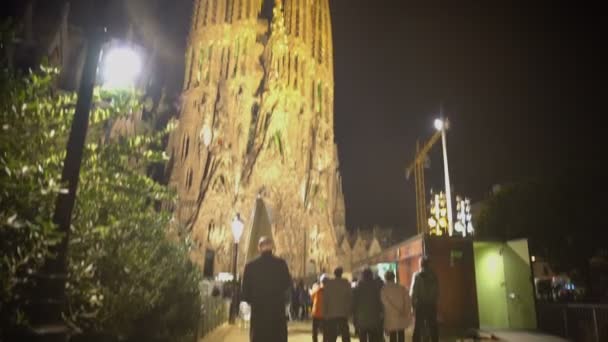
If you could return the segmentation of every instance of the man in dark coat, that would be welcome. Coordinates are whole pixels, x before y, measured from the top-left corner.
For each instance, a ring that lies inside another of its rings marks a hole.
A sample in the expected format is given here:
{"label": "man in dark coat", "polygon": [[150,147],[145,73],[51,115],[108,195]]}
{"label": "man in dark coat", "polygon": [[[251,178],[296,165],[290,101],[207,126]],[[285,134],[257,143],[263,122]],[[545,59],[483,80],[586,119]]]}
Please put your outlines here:
{"label": "man in dark coat", "polygon": [[269,237],[262,237],[257,245],[261,255],[247,264],[245,268],[243,277],[242,294],[243,300],[251,305],[250,342],[287,342],[287,322],[285,312],[286,295],[292,282],[286,262],[272,254],[273,242]]}
{"label": "man in dark coat", "polygon": [[337,267],[334,272],[335,279],[328,281],[324,291],[323,307],[322,308],[324,321],[324,342],[335,342],[340,335],[343,342],[350,342],[350,334],[348,320],[352,312],[352,291],[350,283],[346,279],[342,278],[343,271],[342,267]]}
{"label": "man in dark coat", "polygon": [[430,267],[430,261],[427,256],[420,259],[420,271],[414,273],[410,292],[411,301],[415,316],[415,324],[412,341],[415,342],[425,340],[422,335],[425,326],[427,328],[432,342],[438,342],[437,315],[437,307],[439,292],[439,286],[437,277]]}
{"label": "man in dark coat", "polygon": [[359,334],[359,338],[361,342],[379,342],[383,340],[382,322],[383,308],[380,295],[381,289],[381,285],[373,279],[373,272],[368,268],[362,272],[362,277],[354,291],[353,300],[353,313],[356,327]]}

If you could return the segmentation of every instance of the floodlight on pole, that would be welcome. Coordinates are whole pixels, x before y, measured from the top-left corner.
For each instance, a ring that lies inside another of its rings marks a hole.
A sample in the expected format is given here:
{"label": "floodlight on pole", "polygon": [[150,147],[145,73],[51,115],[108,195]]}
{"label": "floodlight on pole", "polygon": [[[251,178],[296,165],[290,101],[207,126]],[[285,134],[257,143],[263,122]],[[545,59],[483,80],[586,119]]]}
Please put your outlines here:
{"label": "floodlight on pole", "polygon": [[134,87],[141,73],[143,64],[142,59],[138,51],[133,47],[126,45],[110,47],[108,51],[102,55],[102,83],[104,88],[111,89],[117,89]]}
{"label": "floodlight on pole", "polygon": [[452,205],[451,188],[450,183],[448,163],[447,150],[447,143],[446,132],[449,127],[449,121],[443,117],[435,119],[434,125],[437,130],[441,132],[443,154],[444,166],[445,188],[445,192],[447,204],[446,206],[447,210],[448,228],[448,235],[451,236],[453,235],[453,228]]}

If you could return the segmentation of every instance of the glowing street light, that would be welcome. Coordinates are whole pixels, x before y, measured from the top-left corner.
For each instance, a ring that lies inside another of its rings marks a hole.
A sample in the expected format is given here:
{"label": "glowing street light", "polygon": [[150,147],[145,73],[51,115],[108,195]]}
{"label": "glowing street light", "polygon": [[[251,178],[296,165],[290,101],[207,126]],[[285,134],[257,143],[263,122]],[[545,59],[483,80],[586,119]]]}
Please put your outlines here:
{"label": "glowing street light", "polygon": [[449,127],[449,121],[445,118],[442,117],[435,120],[434,125],[437,130],[441,132],[444,164],[445,190],[447,205],[446,204],[447,211],[448,235],[452,236],[453,234],[452,202],[450,181],[448,165],[447,148],[447,143],[446,132]]}
{"label": "glowing street light", "polygon": [[126,45],[121,46],[110,46],[109,50],[102,56],[102,64],[101,68],[102,78],[102,83],[104,88],[113,89],[117,89],[134,87],[141,73],[143,64],[142,59],[138,51],[133,47]]}
{"label": "glowing street light", "polygon": [[231,324],[234,324],[236,316],[237,306],[237,294],[238,290],[237,273],[238,248],[239,242],[242,236],[244,229],[244,224],[240,218],[240,215],[237,213],[232,222],[231,225],[234,242],[233,261],[232,273],[234,277],[232,293],[232,300],[230,310],[229,320]]}
{"label": "glowing street light", "polygon": [[441,119],[435,119],[434,123],[434,127],[439,131],[443,130],[444,125],[444,121]]}
{"label": "glowing street light", "polygon": [[239,214],[237,213],[231,224],[232,231],[233,235],[234,243],[238,245],[239,242],[242,236],[244,229],[244,224],[241,220]]}

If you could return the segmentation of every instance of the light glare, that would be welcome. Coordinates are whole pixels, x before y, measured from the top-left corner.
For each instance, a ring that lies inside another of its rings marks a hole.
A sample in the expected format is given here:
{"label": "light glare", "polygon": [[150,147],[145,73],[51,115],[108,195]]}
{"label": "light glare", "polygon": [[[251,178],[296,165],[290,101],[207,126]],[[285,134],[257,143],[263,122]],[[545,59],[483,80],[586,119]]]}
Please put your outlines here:
{"label": "light glare", "polygon": [[435,119],[434,123],[434,127],[439,131],[443,130],[444,126],[444,124],[443,120],[439,119]]}
{"label": "light glare", "polygon": [[142,68],[142,62],[140,57],[136,51],[128,47],[117,47],[110,50],[104,58],[103,71],[103,87],[112,89],[121,88],[127,88],[134,85],[136,80],[140,73]]}

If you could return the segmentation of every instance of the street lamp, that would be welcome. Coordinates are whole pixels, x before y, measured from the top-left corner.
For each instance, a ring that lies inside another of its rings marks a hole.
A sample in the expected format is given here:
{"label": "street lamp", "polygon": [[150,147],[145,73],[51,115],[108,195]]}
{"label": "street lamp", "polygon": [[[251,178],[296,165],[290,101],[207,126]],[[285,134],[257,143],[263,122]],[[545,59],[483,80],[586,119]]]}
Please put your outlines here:
{"label": "street lamp", "polygon": [[448,231],[448,235],[452,237],[453,231],[452,206],[451,188],[450,183],[448,164],[447,149],[446,132],[449,127],[449,121],[445,118],[442,117],[435,120],[434,125],[437,130],[441,132],[444,166],[445,188],[447,205]]}
{"label": "street lamp", "polygon": [[110,45],[108,51],[102,55],[102,70],[101,68],[102,83],[104,88],[113,89],[128,88],[134,86],[142,70],[142,59],[139,53],[134,47],[126,45]]}
{"label": "street lamp", "polygon": [[238,299],[237,296],[238,289],[237,272],[238,248],[239,242],[243,233],[244,225],[241,219],[239,214],[237,213],[231,224],[232,232],[234,240],[233,255],[233,263],[232,267],[233,279],[233,286],[231,307],[229,320],[231,324],[234,324],[236,316],[237,302]]}
{"label": "street lamp", "polygon": [[[86,55],[78,92],[74,116],[71,126],[66,148],[66,154],[63,165],[61,183],[67,185],[67,191],[57,195],[53,220],[62,236],[60,243],[51,248],[56,257],[47,260],[41,273],[36,275],[42,279],[39,283],[41,296],[46,299],[40,302],[39,317],[35,317],[32,324],[34,333],[46,341],[54,341],[58,338],[63,340],[67,335],[67,331],[64,327],[62,315],[65,298],[65,287],[67,276],[67,260],[72,214],[75,202],[78,183],[93,97],[93,93],[101,54],[105,39],[105,30],[97,29],[92,31],[86,50]],[[111,84],[116,88],[129,83],[134,84],[134,80],[141,70],[141,63],[135,60],[136,52],[130,52],[126,47],[114,52],[110,50],[103,66],[104,82]],[[57,329],[49,327],[62,327]]]}

